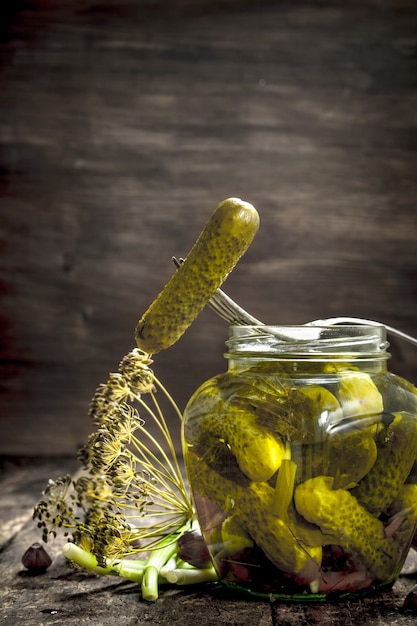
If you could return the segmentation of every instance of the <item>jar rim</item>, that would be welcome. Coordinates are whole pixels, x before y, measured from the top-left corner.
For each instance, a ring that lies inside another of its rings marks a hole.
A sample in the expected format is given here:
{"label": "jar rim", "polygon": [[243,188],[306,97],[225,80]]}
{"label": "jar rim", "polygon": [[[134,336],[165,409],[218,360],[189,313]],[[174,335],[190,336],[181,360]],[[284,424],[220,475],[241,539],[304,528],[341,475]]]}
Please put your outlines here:
{"label": "jar rim", "polygon": [[310,358],[317,356],[324,358],[328,355],[332,358],[344,358],[348,356],[389,359],[386,327],[382,324],[367,325],[363,324],[307,325],[234,325],[229,328],[229,339],[225,342],[228,349],[225,355],[226,358],[246,357],[283,358],[301,357]]}

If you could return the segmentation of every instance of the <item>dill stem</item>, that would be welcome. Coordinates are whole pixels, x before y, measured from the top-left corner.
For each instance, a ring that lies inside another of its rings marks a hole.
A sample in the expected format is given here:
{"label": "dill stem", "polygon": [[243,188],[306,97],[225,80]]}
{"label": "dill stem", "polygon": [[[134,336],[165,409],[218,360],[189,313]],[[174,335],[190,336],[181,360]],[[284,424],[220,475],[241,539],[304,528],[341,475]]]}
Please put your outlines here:
{"label": "dill stem", "polygon": [[155,377],[154,381],[155,383],[160,389],[164,394],[172,406],[180,420],[181,423],[183,418],[181,411],[175,401],[171,395],[161,382],[160,380]]}
{"label": "dill stem", "polygon": [[[163,414],[157,401],[155,394],[151,394],[154,402],[157,408],[160,417],[161,423],[162,421],[167,432],[167,440],[171,453],[171,455],[175,464],[178,475],[182,477],[181,468],[180,468],[171,435],[167,424]],[[183,420],[183,416],[178,406],[173,398],[168,391],[164,386],[159,380],[160,379],[155,378],[155,383],[163,393],[173,408],[179,419],[181,424]]]}
{"label": "dill stem", "polygon": [[111,567],[120,577],[140,584],[143,578],[143,574],[146,566],[146,560],[139,560],[123,559]]}
{"label": "dill stem", "polygon": [[176,553],[177,545],[176,538],[170,537],[169,542],[161,547],[153,550],[152,551],[146,563],[143,575],[141,586],[142,596],[144,600],[151,601],[155,601],[158,597],[158,584],[160,571],[170,558]]}
{"label": "dill stem", "polygon": [[102,575],[115,574],[110,567],[103,567],[99,566],[96,557],[91,553],[81,548],[72,542],[69,542],[63,545],[62,551],[65,558],[72,561],[79,566],[97,574]]}
{"label": "dill stem", "polygon": [[[142,399],[140,395],[135,395],[135,399],[146,409],[156,424],[163,435],[165,440],[168,445],[170,456],[175,466],[176,474],[181,476],[181,472],[171,434],[164,416],[155,394],[154,392],[150,392],[150,397],[151,397],[157,413],[155,414],[147,403]],[[180,410],[173,398],[159,380],[155,377],[154,382],[157,387],[161,390],[174,410],[181,422],[182,420],[182,415]],[[174,474],[174,469],[170,462],[171,470]]]}
{"label": "dill stem", "polygon": [[142,595],[143,599],[152,602],[157,601],[159,593],[158,590],[159,575],[158,568],[154,566],[150,565],[145,568],[143,573],[142,584]]}
{"label": "dill stem", "polygon": [[[163,427],[159,419],[147,404],[138,396],[137,400],[140,405],[145,409],[156,424],[164,436],[165,441],[168,445],[171,457],[173,456],[174,465],[161,444],[154,436],[142,426],[138,428],[138,431],[145,435],[148,439],[155,447],[161,455],[170,472],[174,475],[176,474],[174,466],[177,466],[177,462],[175,450],[173,452],[173,446],[172,441],[169,435]],[[137,448],[139,444],[137,437],[132,437],[132,442]],[[148,448],[142,442],[142,446],[148,451]],[[158,460],[159,464],[163,467],[164,465]],[[152,456],[157,460],[157,456],[153,455]]]}
{"label": "dill stem", "polygon": [[183,585],[198,584],[206,582],[213,582],[219,579],[218,575],[213,566],[206,568],[176,568],[168,571],[164,574],[167,581],[172,584]]}

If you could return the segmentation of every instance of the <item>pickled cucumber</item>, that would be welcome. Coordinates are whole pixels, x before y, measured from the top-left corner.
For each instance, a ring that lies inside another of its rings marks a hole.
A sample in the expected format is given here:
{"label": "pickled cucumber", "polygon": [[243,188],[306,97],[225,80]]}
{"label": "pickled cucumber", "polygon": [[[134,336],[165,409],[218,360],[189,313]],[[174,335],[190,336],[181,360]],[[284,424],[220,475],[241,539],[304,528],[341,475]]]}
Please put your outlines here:
{"label": "pickled cucumber", "polygon": [[285,454],[285,446],[281,439],[258,424],[256,414],[248,408],[236,406],[231,399],[224,399],[222,390],[224,386],[228,384],[229,374],[217,376],[206,382],[190,400],[185,410],[187,426],[187,435],[193,428],[195,419],[197,425],[193,437],[196,447],[204,450],[204,457],[206,462],[218,468],[219,458],[224,447],[234,456],[241,471],[249,479],[255,481],[265,481],[272,477],[278,469]]}
{"label": "pickled cucumber", "polygon": [[250,480],[258,482],[267,480],[272,477],[279,468],[285,456],[285,446],[283,442],[261,427],[257,425],[252,415],[231,405],[228,410],[227,419],[223,421],[223,435],[226,439],[231,451],[235,456],[241,470]]}
{"label": "pickled cucumber", "polygon": [[377,456],[377,446],[375,441],[376,425],[359,429],[340,428],[333,431],[326,442],[326,448],[323,456],[326,461],[325,475],[338,476],[339,480],[343,480],[346,487],[349,483],[352,487],[368,474],[375,463]]}
{"label": "pickled cucumber", "polygon": [[364,372],[348,370],[345,374],[341,372],[338,386],[337,395],[343,411],[344,417],[350,419],[354,419],[366,416],[373,416],[381,414],[384,409],[382,396],[377,387],[370,376]]}
{"label": "pickled cucumber", "polygon": [[274,491],[267,483],[253,482],[243,487],[223,477],[208,466],[198,457],[188,450],[187,457],[187,463],[190,477],[195,490],[200,496],[205,496],[226,513],[235,516],[240,525],[260,548],[274,565],[284,571],[293,574],[297,574],[308,580],[317,580],[322,553],[321,547],[307,547],[296,536],[296,530],[279,518],[271,513],[273,502]]}
{"label": "pickled cucumber", "polygon": [[258,424],[274,434],[293,443],[311,444],[322,441],[325,432],[334,424],[338,423],[342,417],[341,407],[334,395],[324,387],[319,385],[303,386],[290,385],[285,379],[279,387],[274,387],[271,382],[261,377],[252,377],[251,383],[243,381],[241,385],[236,384],[233,389],[232,402],[240,407],[256,413]]}
{"label": "pickled cucumber", "polygon": [[324,533],[334,534],[337,538],[337,542],[345,551],[353,556],[356,564],[365,566],[371,577],[377,580],[389,580],[392,576],[398,560],[396,543],[394,539],[386,537],[384,526],[381,522],[361,506],[351,492],[345,489],[334,489],[334,477],[322,476],[310,479],[295,488],[295,505],[298,512],[311,523],[317,524]]}
{"label": "pickled cucumber", "polygon": [[257,424],[253,415],[230,404],[224,408],[225,419],[218,419],[216,415],[206,417],[201,420],[201,428],[211,432],[212,436],[218,437],[230,450],[234,456],[243,474],[253,481],[265,481],[272,477],[281,465],[281,461],[285,456],[285,447],[282,442]]}
{"label": "pickled cucumber", "polygon": [[303,482],[309,478],[321,475],[337,477],[338,486],[353,488],[372,469],[377,457],[376,435],[377,425],[372,425],[361,428],[353,428],[348,424],[344,424],[323,435],[323,440],[313,444],[291,444],[291,457],[297,465],[297,483]]}
{"label": "pickled cucumber", "polygon": [[411,538],[415,532],[417,521],[417,485],[413,484],[406,484],[401,488],[397,497],[391,504],[387,512],[392,520],[386,531],[391,533],[390,527],[394,529],[393,538],[397,545],[397,550],[399,555],[403,550],[408,550]]}
{"label": "pickled cucumber", "polygon": [[326,432],[341,421],[343,417],[343,413],[339,402],[335,396],[328,389],[321,385],[313,384],[297,386],[297,394],[301,394],[299,402],[303,404],[302,397],[304,396],[309,400],[305,404],[306,411],[304,420],[312,433],[316,428],[315,440],[321,440],[324,432]]}
{"label": "pickled cucumber", "polygon": [[147,353],[152,354],[169,347],[179,339],[223,282],[251,243],[259,227],[259,216],[255,208],[248,203],[236,198],[229,198],[218,206],[204,228],[187,257],[139,321],[136,328],[135,336],[138,347]]}
{"label": "pickled cucumber", "polygon": [[375,376],[374,381],[383,399],[384,410],[387,414],[396,411],[401,407],[401,410],[412,414],[417,415],[417,389],[412,383],[392,373],[383,373]]}
{"label": "pickled cucumber", "polygon": [[234,554],[242,551],[248,548],[253,548],[254,543],[242,525],[237,515],[231,515],[224,520],[221,529],[221,538],[225,551],[230,554]]}
{"label": "pickled cucumber", "polygon": [[382,423],[378,425],[376,443],[378,452],[376,460],[372,468],[360,482],[358,486],[353,489],[352,493],[363,506],[374,515],[379,516],[397,496],[401,488],[409,475],[417,456],[417,424],[415,416],[399,413],[393,415],[392,421],[386,425]]}

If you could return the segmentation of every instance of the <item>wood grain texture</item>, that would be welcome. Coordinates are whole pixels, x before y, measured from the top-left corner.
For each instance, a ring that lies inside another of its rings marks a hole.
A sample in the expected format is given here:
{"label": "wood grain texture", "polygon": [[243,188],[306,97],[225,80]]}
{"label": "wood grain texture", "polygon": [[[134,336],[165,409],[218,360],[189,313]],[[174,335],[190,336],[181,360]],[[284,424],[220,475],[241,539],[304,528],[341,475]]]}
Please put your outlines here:
{"label": "wood grain texture", "polygon": [[[261,215],[261,228],[251,248],[224,287],[257,317],[271,323],[298,323],[339,314],[374,318],[417,336],[416,302],[417,166],[417,7],[413,2],[203,2],[79,1],[54,3],[17,1],[4,20],[0,48],[0,229],[1,345],[0,454],[72,453],[92,429],[86,411],[93,392],[133,344],[137,320],[174,271],[170,256],[185,256],[214,207],[227,196],[239,196],[254,204]],[[225,368],[222,355],[228,328],[209,311],[204,312],[177,345],[156,357],[156,371],[182,407],[201,381]],[[416,349],[393,340],[391,368],[417,383]]]}

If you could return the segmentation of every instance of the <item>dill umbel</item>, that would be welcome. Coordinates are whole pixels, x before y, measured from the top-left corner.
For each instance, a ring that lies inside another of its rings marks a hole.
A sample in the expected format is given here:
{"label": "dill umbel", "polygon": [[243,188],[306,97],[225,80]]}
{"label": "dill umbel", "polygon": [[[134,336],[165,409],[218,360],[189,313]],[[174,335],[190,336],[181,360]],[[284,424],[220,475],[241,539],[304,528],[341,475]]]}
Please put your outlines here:
{"label": "dill umbel", "polygon": [[[76,479],[68,475],[58,479],[49,481],[41,499],[35,508],[33,516],[42,532],[42,537],[45,542],[61,533],[70,540],[63,553],[75,563],[100,574],[118,574],[141,582],[144,597],[154,600],[157,596],[158,577],[153,574],[156,565],[158,572],[176,552],[176,542],[180,536],[196,527],[195,513],[166,419],[157,398],[157,394],[162,392],[178,419],[182,417],[177,405],[153,372],[149,355],[136,348],[122,358],[117,372],[109,375],[108,381],[97,388],[89,407],[89,415],[96,428],[78,454],[83,470]],[[215,572],[210,568],[205,571],[209,579],[215,579]],[[138,561],[128,558],[142,552],[142,559]]]}

